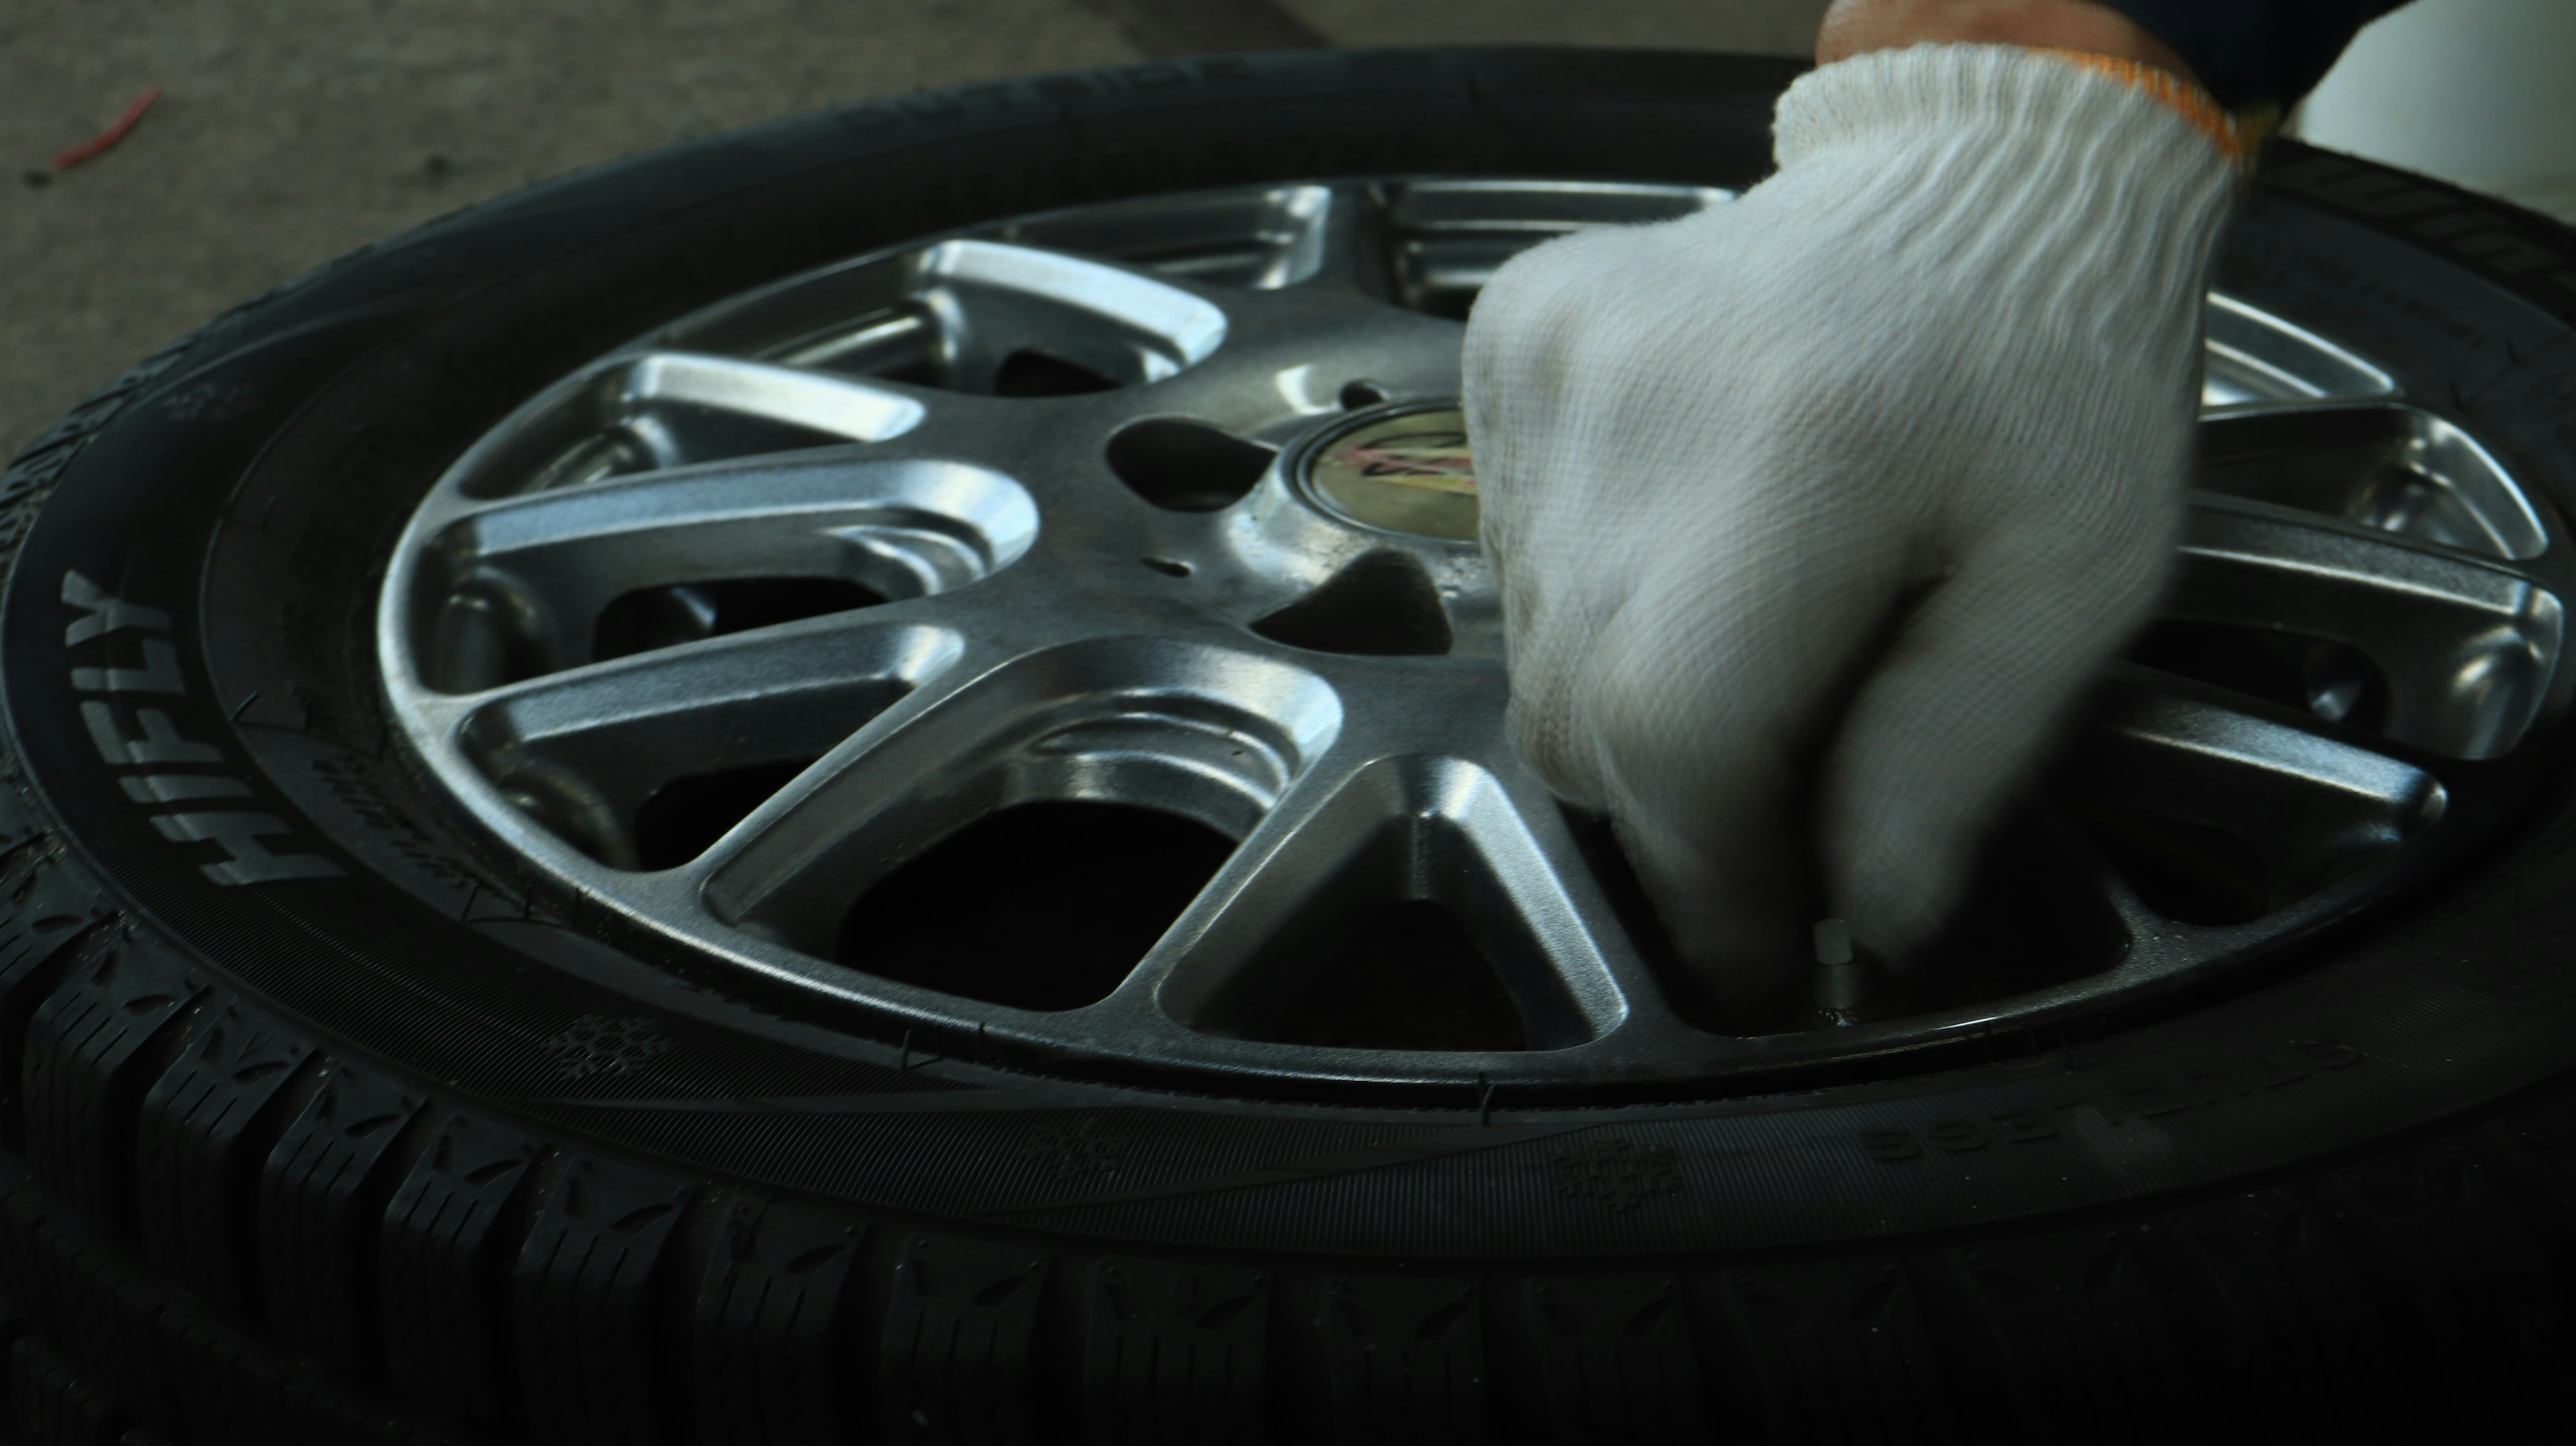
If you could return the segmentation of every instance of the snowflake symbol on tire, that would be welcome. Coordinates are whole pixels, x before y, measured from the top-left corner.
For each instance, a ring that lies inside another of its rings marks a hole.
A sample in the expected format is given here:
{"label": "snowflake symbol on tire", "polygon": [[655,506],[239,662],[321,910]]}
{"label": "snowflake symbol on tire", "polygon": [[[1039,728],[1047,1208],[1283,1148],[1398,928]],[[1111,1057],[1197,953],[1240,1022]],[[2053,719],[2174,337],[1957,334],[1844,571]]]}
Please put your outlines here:
{"label": "snowflake symbol on tire", "polygon": [[595,1014],[581,1016],[557,1034],[539,1042],[554,1055],[558,1077],[570,1083],[600,1075],[620,1075],[638,1072],[646,1062],[672,1050],[676,1043],[650,1020],[639,1017],[613,1017]]}
{"label": "snowflake symbol on tire", "polygon": [[163,412],[174,419],[193,422],[222,423],[237,420],[249,414],[258,399],[257,390],[244,384],[204,381],[174,392],[160,402]]}
{"label": "snowflake symbol on tire", "polygon": [[1037,1126],[1022,1153],[1061,1181],[1069,1182],[1116,1174],[1129,1144],[1123,1135],[1102,1125],[1097,1118],[1087,1115],[1060,1122],[1051,1122]]}
{"label": "snowflake symbol on tire", "polygon": [[1621,1214],[1633,1210],[1649,1198],[1681,1191],[1683,1184],[1674,1152],[1665,1148],[1642,1148],[1624,1138],[1580,1141],[1552,1153],[1557,1191],[1568,1198],[1590,1198]]}

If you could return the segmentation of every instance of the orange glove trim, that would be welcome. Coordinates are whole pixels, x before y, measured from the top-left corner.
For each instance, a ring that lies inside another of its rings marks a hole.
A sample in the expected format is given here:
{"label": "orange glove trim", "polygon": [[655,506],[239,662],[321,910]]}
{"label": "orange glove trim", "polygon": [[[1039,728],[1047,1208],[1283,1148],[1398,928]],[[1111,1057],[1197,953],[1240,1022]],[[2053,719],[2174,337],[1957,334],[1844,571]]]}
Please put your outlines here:
{"label": "orange glove trim", "polygon": [[2270,108],[2242,114],[2229,112],[2203,88],[2163,67],[2137,60],[2055,48],[2035,48],[2035,53],[2047,55],[2114,80],[2151,97],[2185,119],[2243,171],[2250,172],[2264,142],[2278,125],[2278,110]]}

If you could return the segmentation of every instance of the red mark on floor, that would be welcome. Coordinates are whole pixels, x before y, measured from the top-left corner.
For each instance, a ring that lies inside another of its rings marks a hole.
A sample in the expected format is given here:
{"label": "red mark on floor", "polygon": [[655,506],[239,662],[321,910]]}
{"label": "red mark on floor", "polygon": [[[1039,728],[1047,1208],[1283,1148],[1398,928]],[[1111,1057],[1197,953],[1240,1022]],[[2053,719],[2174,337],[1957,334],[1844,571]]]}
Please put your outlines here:
{"label": "red mark on floor", "polygon": [[54,158],[53,169],[58,172],[91,159],[120,143],[159,98],[162,92],[160,87],[154,86],[147,89],[114,124],[95,138],[62,151]]}

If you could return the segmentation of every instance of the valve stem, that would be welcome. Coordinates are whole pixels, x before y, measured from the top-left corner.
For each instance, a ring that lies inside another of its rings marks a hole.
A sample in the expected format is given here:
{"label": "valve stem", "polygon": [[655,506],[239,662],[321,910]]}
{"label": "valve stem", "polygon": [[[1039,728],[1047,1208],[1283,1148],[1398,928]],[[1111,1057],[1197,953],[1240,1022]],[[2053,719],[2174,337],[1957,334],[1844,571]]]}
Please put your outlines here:
{"label": "valve stem", "polygon": [[1814,1001],[1821,1023],[1839,1027],[1856,1024],[1864,1007],[1867,981],[1864,966],[1857,956],[1847,922],[1839,918],[1825,918],[1814,924],[1813,936],[1815,962]]}

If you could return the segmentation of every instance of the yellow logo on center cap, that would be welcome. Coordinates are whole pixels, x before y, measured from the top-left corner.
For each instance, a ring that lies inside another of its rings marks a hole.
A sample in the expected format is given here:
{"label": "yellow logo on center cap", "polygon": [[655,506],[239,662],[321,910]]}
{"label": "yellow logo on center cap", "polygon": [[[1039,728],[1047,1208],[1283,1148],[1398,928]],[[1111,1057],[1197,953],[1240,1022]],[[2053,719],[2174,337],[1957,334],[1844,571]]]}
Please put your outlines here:
{"label": "yellow logo on center cap", "polygon": [[1462,414],[1454,409],[1411,413],[1379,420],[1338,437],[1315,454],[1308,473],[1315,493],[1333,510],[1368,526],[1457,541],[1475,541],[1478,535],[1478,507],[1473,463]]}

